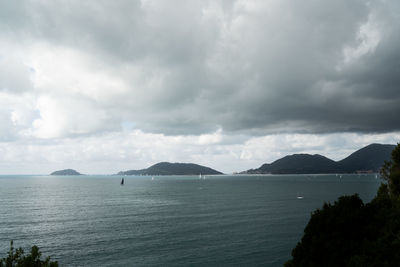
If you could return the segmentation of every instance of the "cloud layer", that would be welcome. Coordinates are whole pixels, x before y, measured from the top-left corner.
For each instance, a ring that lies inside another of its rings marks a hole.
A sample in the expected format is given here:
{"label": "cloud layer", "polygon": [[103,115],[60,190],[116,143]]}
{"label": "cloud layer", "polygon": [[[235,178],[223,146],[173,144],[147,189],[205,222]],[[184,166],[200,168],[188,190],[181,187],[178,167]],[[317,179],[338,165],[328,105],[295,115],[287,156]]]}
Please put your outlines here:
{"label": "cloud layer", "polygon": [[72,1],[57,0],[53,1],[1,1],[0,7],[0,142],[10,144],[38,144],[44,140],[60,140],[63,144],[65,138],[88,138],[112,136],[127,132],[166,136],[202,136],[203,141],[217,133],[225,138],[238,140],[240,145],[253,138],[279,135],[348,133],[381,134],[400,131],[400,74],[400,4],[396,1],[382,1],[344,0],[325,2],[314,1],[300,2],[283,0],[157,1]]}

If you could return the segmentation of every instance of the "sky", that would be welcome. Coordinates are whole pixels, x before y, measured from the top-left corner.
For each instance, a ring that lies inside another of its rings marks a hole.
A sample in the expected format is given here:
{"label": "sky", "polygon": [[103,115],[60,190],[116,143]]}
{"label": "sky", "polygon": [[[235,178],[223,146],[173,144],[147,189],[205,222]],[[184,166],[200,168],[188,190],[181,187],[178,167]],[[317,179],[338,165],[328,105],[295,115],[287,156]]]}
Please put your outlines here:
{"label": "sky", "polygon": [[400,2],[395,0],[364,1],[360,0],[314,1],[272,0],[176,0],[166,1],[140,0],[98,0],[94,1],[62,0],[0,1],[0,174],[46,174],[59,169],[72,168],[86,174],[112,174],[122,170],[141,169],[161,161],[197,163],[228,173],[255,168],[289,154],[300,153],[321,154],[338,161],[369,143],[400,143]]}

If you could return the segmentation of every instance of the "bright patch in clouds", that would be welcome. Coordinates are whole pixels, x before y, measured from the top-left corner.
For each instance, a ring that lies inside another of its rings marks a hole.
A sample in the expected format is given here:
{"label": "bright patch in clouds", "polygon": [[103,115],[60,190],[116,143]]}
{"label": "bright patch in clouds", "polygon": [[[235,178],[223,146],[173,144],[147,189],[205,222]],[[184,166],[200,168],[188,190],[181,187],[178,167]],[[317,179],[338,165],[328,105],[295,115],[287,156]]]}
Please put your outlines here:
{"label": "bright patch in clouds", "polygon": [[344,63],[349,64],[355,61],[365,55],[369,53],[373,53],[378,45],[381,39],[381,34],[378,26],[374,23],[372,18],[370,17],[366,23],[361,25],[358,32],[356,36],[356,44],[353,46],[346,46],[343,51],[344,57]]}

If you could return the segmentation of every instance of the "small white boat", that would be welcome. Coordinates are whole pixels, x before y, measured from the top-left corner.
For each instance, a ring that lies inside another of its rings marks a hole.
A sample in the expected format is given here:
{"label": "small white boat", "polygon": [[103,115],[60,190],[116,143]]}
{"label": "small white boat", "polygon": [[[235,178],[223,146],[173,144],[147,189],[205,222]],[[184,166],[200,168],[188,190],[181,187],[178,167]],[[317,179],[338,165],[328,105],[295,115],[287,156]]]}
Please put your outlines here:
{"label": "small white boat", "polygon": [[298,193],[297,195],[297,199],[303,199],[304,197],[302,195]]}

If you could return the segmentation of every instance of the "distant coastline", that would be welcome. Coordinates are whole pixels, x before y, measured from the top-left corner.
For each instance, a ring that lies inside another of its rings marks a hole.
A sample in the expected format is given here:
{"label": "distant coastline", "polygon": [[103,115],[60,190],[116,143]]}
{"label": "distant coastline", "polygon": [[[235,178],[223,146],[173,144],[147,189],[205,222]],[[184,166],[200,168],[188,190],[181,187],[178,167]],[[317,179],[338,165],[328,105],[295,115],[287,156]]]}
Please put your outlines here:
{"label": "distant coastline", "polygon": [[[346,174],[344,173],[352,174],[356,173],[360,174],[364,174],[378,173],[385,161],[390,159],[391,152],[395,147],[395,145],[385,144],[371,144],[356,151],[347,157],[339,161],[335,161],[324,156],[316,154],[315,155],[305,154],[295,154],[286,156],[271,163],[266,163],[255,169],[251,169],[244,171],[233,173],[233,175],[253,175],[276,174]],[[121,171],[115,175],[137,175],[144,176],[175,175],[223,175],[223,173],[214,169],[204,166],[192,163],[179,163],[161,162],[144,169]],[[69,176],[82,174],[73,169],[66,169],[57,171],[51,173],[51,175]]]}

